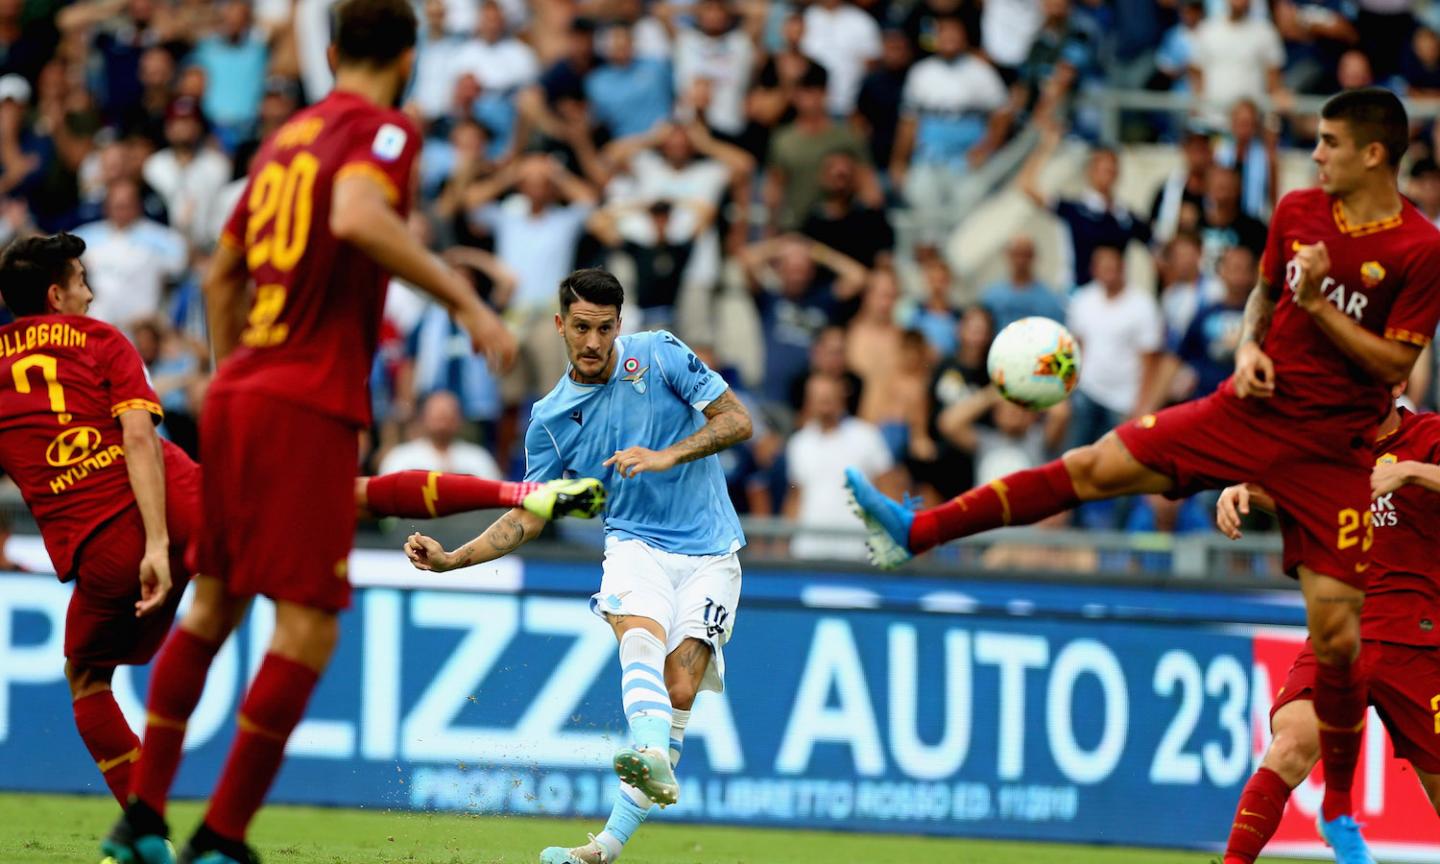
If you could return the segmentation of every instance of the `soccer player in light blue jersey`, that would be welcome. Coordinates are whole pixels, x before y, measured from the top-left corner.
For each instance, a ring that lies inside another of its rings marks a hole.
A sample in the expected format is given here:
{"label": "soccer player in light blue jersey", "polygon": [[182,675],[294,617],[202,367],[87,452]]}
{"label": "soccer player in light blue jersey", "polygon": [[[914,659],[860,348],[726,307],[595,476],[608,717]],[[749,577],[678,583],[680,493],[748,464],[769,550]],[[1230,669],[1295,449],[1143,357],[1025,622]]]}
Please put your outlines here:
{"label": "soccer player in light blue jersey", "polygon": [[[723,690],[723,647],[730,638],[739,601],[741,574],[736,553],[745,542],[716,454],[750,437],[751,418],[726,384],[677,338],[665,331],[619,336],[623,288],[609,272],[588,268],[571,274],[561,284],[556,326],[565,343],[571,366],[555,388],[535,405],[526,437],[527,481],[599,476],[608,487],[605,552],[600,590],[591,597],[591,609],[609,623],[619,640],[622,700],[633,742],[613,758],[621,790],[604,830],[577,848],[549,847],[541,853],[542,864],[612,864],[654,803],[664,807],[679,800],[675,770],[694,699],[701,689]],[[538,535],[545,523],[522,508],[509,510],[477,538],[450,553],[431,538],[415,533],[406,542],[406,554],[418,569],[442,571],[493,561]]]}

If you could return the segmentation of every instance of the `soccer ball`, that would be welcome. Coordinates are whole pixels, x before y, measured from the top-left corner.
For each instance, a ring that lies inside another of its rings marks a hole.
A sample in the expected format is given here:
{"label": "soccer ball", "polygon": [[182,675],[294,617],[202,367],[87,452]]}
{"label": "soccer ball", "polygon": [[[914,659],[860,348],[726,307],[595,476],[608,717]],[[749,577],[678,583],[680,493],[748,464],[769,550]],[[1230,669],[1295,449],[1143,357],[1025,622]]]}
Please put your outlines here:
{"label": "soccer ball", "polygon": [[1081,357],[1079,346],[1066,328],[1056,321],[1042,317],[1028,317],[1016,321],[1005,328],[995,337],[988,354],[987,367],[990,378],[1005,398],[1027,409],[1043,410],[1063,401],[1078,383]]}

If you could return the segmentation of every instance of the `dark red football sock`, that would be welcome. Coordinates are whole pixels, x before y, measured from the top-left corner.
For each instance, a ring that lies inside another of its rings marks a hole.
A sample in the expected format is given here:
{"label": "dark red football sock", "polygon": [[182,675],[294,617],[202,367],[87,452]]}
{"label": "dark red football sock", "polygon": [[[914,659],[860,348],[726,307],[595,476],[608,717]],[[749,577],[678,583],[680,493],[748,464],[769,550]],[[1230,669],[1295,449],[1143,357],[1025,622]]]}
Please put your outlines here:
{"label": "dark red football sock", "polygon": [[204,820],[219,836],[242,842],[249,824],[260,807],[282,764],[285,747],[291,733],[301,720],[319,676],[315,671],[296,661],[271,653],[266,656],[241,708],[237,734]]}
{"label": "dark red football sock", "polygon": [[140,754],[140,742],[129,726],[118,706],[111,690],[107,689],[73,701],[72,706],[77,730],[114,796],[122,807],[126,805],[133,766]]}
{"label": "dark red football sock", "polygon": [[1357,660],[1343,665],[1318,663],[1314,703],[1318,723],[1325,790],[1322,806],[1322,816],[1328,821],[1352,812],[1351,791],[1364,731],[1367,703],[1366,685]]}
{"label": "dark red football sock", "polygon": [[375,516],[393,516],[407,518],[431,518],[482,509],[520,506],[524,498],[542,484],[530,482],[513,482],[497,481],[466,475],[421,471],[400,472],[368,478],[366,486],[367,509]]}
{"label": "dark red football sock", "polygon": [[1243,790],[1225,853],[1224,864],[1252,864],[1277,830],[1291,792],[1291,787],[1276,772],[1262,766],[1249,780]]}
{"label": "dark red football sock", "polygon": [[186,726],[201,696],[210,665],[222,644],[205,640],[181,627],[172,631],[153,666],[147,705],[147,723],[142,751],[132,779],[130,791],[163,818],[170,790],[181,759]]}
{"label": "dark red football sock", "polygon": [[949,502],[917,513],[912,524],[909,540],[911,551],[917,554],[951,540],[1004,526],[1029,524],[1073,507],[1080,502],[1063,460],[1055,460],[1041,467],[1014,473],[981,487],[974,488]]}

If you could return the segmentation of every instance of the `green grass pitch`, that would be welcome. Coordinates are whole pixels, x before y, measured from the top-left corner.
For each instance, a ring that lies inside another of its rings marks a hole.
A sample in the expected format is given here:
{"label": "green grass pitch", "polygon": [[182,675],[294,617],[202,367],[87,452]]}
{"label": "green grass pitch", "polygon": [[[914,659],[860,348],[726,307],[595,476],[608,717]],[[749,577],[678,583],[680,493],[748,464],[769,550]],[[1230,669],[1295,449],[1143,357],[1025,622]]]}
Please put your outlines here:
{"label": "green grass pitch", "polygon": [[[266,864],[530,864],[545,845],[572,845],[602,826],[578,821],[274,806],[263,810],[251,837]],[[1216,858],[1205,853],[775,830],[669,824],[648,823],[630,844],[624,864],[800,864],[842,862],[861,864],[918,864],[922,862],[951,862],[967,864],[1203,864]],[[110,798],[0,793],[0,863],[15,864],[95,864],[99,838],[117,814]],[[182,801],[172,808],[171,820],[178,833],[189,830],[200,817],[200,804]]]}

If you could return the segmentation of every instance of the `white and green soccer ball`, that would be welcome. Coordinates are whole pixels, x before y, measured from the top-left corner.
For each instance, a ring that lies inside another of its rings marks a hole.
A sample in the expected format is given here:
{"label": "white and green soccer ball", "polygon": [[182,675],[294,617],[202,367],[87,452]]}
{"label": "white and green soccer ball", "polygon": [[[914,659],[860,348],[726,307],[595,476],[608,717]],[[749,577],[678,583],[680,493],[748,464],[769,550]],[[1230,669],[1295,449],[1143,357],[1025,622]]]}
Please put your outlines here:
{"label": "white and green soccer ball", "polygon": [[996,336],[988,353],[987,366],[990,379],[1006,399],[1028,409],[1043,410],[1064,401],[1079,380],[1081,358],[1080,349],[1070,332],[1060,323],[1044,317],[1027,317],[1011,323]]}

